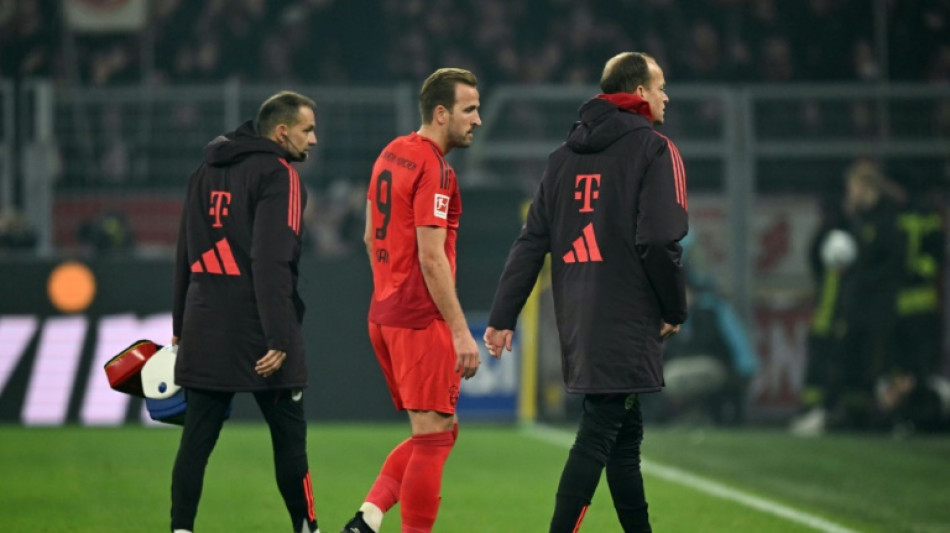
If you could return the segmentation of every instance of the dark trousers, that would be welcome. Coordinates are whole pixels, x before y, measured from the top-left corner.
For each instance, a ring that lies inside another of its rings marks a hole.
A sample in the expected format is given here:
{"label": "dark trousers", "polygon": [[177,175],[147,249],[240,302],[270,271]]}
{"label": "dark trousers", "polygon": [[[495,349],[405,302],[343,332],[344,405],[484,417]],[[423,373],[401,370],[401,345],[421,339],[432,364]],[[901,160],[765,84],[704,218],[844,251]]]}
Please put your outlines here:
{"label": "dark trousers", "polygon": [[[316,525],[306,449],[306,426],[301,392],[294,393],[289,389],[254,392],[254,397],[270,429],[277,482],[290,516],[294,531],[299,531],[305,519],[314,530]],[[234,393],[186,389],[187,408],[181,440],[172,475],[172,497],[171,528],[193,530],[206,467],[217,440]]]}
{"label": "dark trousers", "polygon": [[618,394],[587,394],[584,400],[584,409],[577,434],[558,487],[555,510],[550,529],[550,533],[571,533],[577,530],[598,485],[602,472],[606,467],[607,479],[616,512],[625,533],[651,533],[640,465],[640,447],[644,434],[639,402],[636,395]]}

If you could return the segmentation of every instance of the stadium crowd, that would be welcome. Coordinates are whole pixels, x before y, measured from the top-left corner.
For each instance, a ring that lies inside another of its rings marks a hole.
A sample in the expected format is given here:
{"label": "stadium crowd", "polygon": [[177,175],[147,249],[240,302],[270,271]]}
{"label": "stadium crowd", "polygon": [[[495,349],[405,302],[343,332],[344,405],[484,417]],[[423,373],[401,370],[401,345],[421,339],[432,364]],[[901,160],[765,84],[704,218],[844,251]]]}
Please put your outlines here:
{"label": "stadium crowd", "polygon": [[137,33],[72,34],[65,29],[57,0],[39,0],[31,2],[0,2],[0,75],[10,78],[47,77],[96,86],[152,80],[175,84],[230,79],[333,84],[372,84],[415,80],[440,65],[451,64],[476,70],[488,86],[505,83],[589,83],[602,59],[620,50],[643,49],[655,56],[677,82],[748,82],[908,80],[950,84],[950,1],[885,1],[887,56],[882,59],[876,50],[874,2],[858,0],[810,0],[790,3],[777,0],[622,0],[608,3],[589,0],[299,0],[277,3],[254,0],[187,2],[183,0],[155,0],[147,30]]}

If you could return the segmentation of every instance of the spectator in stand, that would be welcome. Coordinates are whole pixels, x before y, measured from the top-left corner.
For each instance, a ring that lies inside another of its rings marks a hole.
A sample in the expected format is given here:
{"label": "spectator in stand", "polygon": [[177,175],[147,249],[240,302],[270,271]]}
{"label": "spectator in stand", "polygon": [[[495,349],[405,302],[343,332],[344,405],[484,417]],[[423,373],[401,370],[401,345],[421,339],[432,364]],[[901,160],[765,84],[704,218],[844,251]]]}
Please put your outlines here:
{"label": "spectator in stand", "polygon": [[42,15],[56,9],[52,0],[40,0],[28,2],[4,2],[0,7],[0,77],[33,77],[54,75],[61,49],[59,45],[60,28],[57,21]]}
{"label": "spectator in stand", "polygon": [[[157,0],[150,29],[155,41],[154,78],[182,83],[232,78],[255,79],[265,76],[320,82],[417,80],[448,59],[463,61],[492,83],[574,83],[589,74],[587,66],[609,51],[639,47],[651,53],[682,81],[858,81],[883,75],[892,80],[947,80],[950,66],[950,8],[946,2],[887,2],[889,72],[882,72],[872,32],[874,12],[870,3],[836,0],[810,0],[803,2],[709,0],[687,3],[659,0],[607,4],[545,0],[489,0],[434,3],[388,0],[379,4],[366,0],[293,0],[277,8],[261,0],[195,3],[178,0]],[[63,30],[61,18],[43,18],[40,13],[56,11],[52,0],[19,2],[1,13],[0,72],[6,76],[67,75],[64,48],[56,42]],[[99,62],[113,65],[115,44],[129,53],[130,70],[140,72],[138,45],[146,41],[134,35],[135,45],[122,44],[122,35],[99,36],[94,48],[107,51],[102,60],[79,38],[80,79],[89,81]],[[111,84],[129,79],[99,74],[100,83]],[[687,50],[681,57],[666,57],[668,49]],[[765,50],[754,69],[753,50]],[[321,50],[316,64],[312,50]]]}

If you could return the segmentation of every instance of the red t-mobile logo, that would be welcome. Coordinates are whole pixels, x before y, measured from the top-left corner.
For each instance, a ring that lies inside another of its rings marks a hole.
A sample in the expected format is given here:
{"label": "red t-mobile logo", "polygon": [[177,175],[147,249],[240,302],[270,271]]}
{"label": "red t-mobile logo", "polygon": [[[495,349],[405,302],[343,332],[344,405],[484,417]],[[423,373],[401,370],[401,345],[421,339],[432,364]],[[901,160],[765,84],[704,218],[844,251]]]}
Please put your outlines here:
{"label": "red t-mobile logo", "polygon": [[212,227],[218,228],[223,226],[221,222],[221,216],[228,216],[228,206],[231,200],[231,193],[224,191],[212,191],[210,196],[211,206],[209,214],[214,217],[214,223]]}
{"label": "red t-mobile logo", "polygon": [[598,199],[599,195],[598,189],[601,179],[601,174],[591,174],[589,175],[577,175],[576,177],[574,199],[582,201],[582,206],[578,211],[583,213],[594,212],[590,201]]}

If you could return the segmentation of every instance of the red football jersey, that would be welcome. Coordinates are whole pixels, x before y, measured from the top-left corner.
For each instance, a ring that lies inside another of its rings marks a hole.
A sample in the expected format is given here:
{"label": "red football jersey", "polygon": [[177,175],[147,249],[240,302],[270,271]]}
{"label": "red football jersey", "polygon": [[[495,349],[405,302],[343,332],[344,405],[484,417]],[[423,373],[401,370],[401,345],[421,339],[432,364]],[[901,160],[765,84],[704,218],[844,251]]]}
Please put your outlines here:
{"label": "red football jersey", "polygon": [[419,261],[416,228],[422,226],[445,227],[447,231],[445,249],[454,277],[456,268],[456,240],[462,206],[454,170],[445,160],[439,147],[429,139],[414,133],[394,139],[381,153],[374,165],[367,195],[372,215],[371,226],[374,238],[372,263],[374,290],[368,318],[377,324],[410,328],[422,328],[441,315],[427,289]]}

